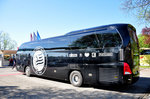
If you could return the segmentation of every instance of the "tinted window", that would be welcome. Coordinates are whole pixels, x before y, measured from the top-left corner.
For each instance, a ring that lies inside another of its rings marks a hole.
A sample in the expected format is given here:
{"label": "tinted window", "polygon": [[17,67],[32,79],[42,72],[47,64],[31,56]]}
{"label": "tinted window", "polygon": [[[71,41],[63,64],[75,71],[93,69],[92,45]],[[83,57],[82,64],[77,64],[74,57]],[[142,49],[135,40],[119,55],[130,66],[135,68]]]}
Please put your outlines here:
{"label": "tinted window", "polygon": [[44,46],[46,48],[51,48],[64,49],[68,49],[69,44],[69,40],[67,36],[63,36],[65,37],[58,37],[47,40],[40,45]]}
{"label": "tinted window", "polygon": [[77,49],[80,48],[78,49],[92,48],[98,48],[99,47],[98,44],[95,33],[93,34],[85,34],[75,35],[70,37],[70,46],[71,48],[75,48]]}
{"label": "tinted window", "polygon": [[89,33],[74,35],[75,36],[70,36],[71,42],[69,46],[72,48],[80,49],[91,48],[96,48],[111,47],[117,47],[121,46],[122,42],[121,38],[119,34],[116,30],[106,30],[104,31],[97,31]]}
{"label": "tinted window", "polygon": [[129,27],[128,26],[129,35],[130,35],[131,49],[133,50],[133,54],[139,54],[139,50],[138,39],[136,35],[136,34],[135,30]]}
{"label": "tinted window", "polygon": [[122,40],[119,34],[116,30],[108,30],[106,31],[102,31],[96,32],[97,38],[98,38],[99,46],[102,47],[117,47],[121,46],[122,42]]}
{"label": "tinted window", "polygon": [[35,41],[22,44],[20,48],[19,49],[19,50],[24,49],[24,51],[26,50],[33,49],[31,50],[36,49],[34,48],[41,46],[39,47],[47,48],[62,49],[69,49],[69,41],[68,36],[62,36],[58,37],[45,39],[39,41]]}
{"label": "tinted window", "polygon": [[141,55],[150,55],[150,50],[143,50],[141,53]]}
{"label": "tinted window", "polygon": [[137,40],[136,32],[129,27],[128,29],[129,33],[130,36],[132,40],[136,43],[138,43],[138,38]]}

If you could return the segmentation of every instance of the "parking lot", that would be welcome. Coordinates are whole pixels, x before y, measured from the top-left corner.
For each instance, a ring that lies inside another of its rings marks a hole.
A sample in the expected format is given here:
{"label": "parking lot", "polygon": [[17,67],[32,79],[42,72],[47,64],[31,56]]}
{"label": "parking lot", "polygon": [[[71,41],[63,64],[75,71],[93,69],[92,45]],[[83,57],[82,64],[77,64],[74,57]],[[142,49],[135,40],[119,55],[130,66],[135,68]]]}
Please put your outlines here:
{"label": "parking lot", "polygon": [[9,67],[2,67],[4,68],[0,68],[0,95],[1,99],[8,99],[6,98],[13,99],[59,99],[65,99],[69,98],[78,99],[88,99],[86,98],[95,99],[101,99],[99,98],[106,99],[118,99],[116,98],[125,99],[131,99],[136,98],[134,99],[141,98],[150,98],[149,94],[150,92],[150,69],[141,69],[140,75],[141,73],[140,79],[138,82],[133,85],[124,87],[118,87],[110,86],[106,87],[100,86],[90,86],[86,85],[82,87],[76,87],[72,86],[69,82],[60,81],[49,79],[38,77],[27,77],[21,73],[16,71],[15,69],[13,70]]}

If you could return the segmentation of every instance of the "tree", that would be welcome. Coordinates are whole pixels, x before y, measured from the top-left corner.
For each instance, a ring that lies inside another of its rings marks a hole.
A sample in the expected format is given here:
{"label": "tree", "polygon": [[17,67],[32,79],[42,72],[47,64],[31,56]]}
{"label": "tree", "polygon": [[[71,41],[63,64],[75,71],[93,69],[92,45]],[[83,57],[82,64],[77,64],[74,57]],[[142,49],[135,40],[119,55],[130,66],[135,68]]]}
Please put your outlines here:
{"label": "tree", "polygon": [[144,42],[146,44],[150,45],[150,28],[146,27],[142,29],[142,35],[145,37]]}
{"label": "tree", "polygon": [[140,47],[143,48],[150,48],[150,28],[146,27],[142,29],[142,33],[138,35],[139,43]]}
{"label": "tree", "polygon": [[133,11],[134,14],[135,12],[135,14],[139,19],[145,21],[143,22],[148,22],[149,24],[150,20],[150,0],[124,0],[123,5],[123,7],[122,8],[130,12]]}
{"label": "tree", "polygon": [[139,34],[138,36],[139,44],[140,48],[149,48],[150,46],[150,42],[149,44],[145,43],[146,37],[145,35]]}
{"label": "tree", "polygon": [[9,36],[9,34],[4,32],[0,32],[0,50],[12,50],[17,48],[17,44],[16,41],[12,40],[11,39]]}

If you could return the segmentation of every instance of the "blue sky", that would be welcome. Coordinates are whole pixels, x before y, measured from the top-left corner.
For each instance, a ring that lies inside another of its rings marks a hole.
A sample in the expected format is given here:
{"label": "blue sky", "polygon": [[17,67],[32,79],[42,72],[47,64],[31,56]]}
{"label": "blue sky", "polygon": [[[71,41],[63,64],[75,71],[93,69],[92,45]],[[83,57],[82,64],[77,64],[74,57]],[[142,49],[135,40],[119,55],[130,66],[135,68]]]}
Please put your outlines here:
{"label": "blue sky", "polygon": [[110,0],[108,3],[108,0],[0,0],[0,31],[5,31],[3,32],[9,33],[10,37],[18,43],[19,47],[22,43],[30,41],[30,33],[36,32],[38,30],[40,34],[41,38],[45,38],[57,36],[65,34],[68,32],[92,27],[110,24],[119,23],[129,23],[136,27],[138,35],[141,31],[141,29],[145,26],[143,25],[139,25],[135,16],[121,10],[121,6],[122,0]]}

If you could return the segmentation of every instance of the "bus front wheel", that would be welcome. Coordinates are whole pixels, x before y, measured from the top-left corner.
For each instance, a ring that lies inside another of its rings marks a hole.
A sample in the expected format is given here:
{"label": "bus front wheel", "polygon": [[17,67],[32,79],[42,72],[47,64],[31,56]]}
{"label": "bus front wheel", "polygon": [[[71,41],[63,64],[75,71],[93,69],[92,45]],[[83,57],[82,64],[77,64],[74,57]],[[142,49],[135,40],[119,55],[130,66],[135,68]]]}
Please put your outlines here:
{"label": "bus front wheel", "polygon": [[72,85],[76,87],[80,87],[81,86],[83,82],[83,78],[80,72],[78,71],[72,71],[69,78]]}
{"label": "bus front wheel", "polygon": [[25,72],[26,76],[30,77],[31,75],[31,71],[29,66],[28,65],[25,69]]}

